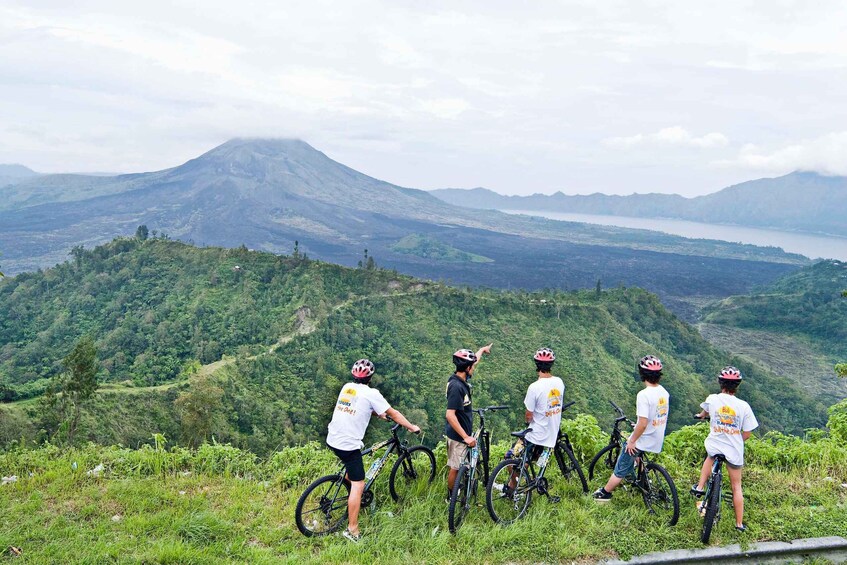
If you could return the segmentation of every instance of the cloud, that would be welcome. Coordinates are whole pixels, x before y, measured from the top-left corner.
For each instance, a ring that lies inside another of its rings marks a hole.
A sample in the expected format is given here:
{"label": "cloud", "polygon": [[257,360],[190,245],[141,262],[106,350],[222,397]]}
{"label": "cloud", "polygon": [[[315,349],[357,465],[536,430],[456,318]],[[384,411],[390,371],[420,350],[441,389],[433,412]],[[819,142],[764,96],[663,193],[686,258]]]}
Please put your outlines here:
{"label": "cloud", "polygon": [[716,132],[711,132],[699,137],[691,135],[686,129],[679,126],[674,126],[661,129],[657,132],[649,134],[638,134],[626,137],[615,137],[603,139],[603,143],[608,146],[625,148],[646,145],[664,145],[700,148],[714,148],[727,146],[730,140],[723,134]]}
{"label": "cloud", "polygon": [[735,159],[715,161],[714,165],[720,167],[733,167],[778,173],[784,173],[796,170],[814,171],[822,174],[847,175],[847,130],[827,134],[817,138],[805,140],[774,150],[769,151],[752,144],[743,145]]}

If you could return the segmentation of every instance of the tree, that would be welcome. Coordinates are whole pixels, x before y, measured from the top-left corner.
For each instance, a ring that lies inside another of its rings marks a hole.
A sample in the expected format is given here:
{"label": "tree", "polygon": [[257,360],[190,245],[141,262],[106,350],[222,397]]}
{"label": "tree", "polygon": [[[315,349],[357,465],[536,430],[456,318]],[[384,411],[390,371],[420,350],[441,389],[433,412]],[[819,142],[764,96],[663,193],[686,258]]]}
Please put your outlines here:
{"label": "tree", "polygon": [[602,294],[602,288],[601,279],[598,278],[596,283],[595,292],[595,297],[600,298]]}
{"label": "tree", "polygon": [[141,224],[137,229],[135,236],[138,240],[142,241],[146,241],[148,239],[149,231],[146,225]]}
{"label": "tree", "polygon": [[174,403],[179,414],[182,427],[183,438],[189,445],[196,446],[207,440],[221,416],[223,389],[213,382],[209,376],[193,379],[189,389],[180,393]]}
{"label": "tree", "polygon": [[68,444],[73,443],[82,410],[82,405],[93,396],[97,389],[97,349],[94,345],[94,340],[89,336],[85,336],[76,343],[73,350],[61,362],[66,371],[62,377],[62,400],[67,416]]}

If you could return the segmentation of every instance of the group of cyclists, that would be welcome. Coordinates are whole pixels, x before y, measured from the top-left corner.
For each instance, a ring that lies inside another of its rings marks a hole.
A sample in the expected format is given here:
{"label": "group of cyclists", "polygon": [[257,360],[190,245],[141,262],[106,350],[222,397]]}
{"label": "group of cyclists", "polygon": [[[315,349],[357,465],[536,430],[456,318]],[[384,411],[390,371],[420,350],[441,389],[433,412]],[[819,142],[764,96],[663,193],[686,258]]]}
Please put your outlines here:
{"label": "group of cyclists", "polygon": [[[418,433],[420,428],[391,406],[379,391],[369,385],[375,371],[374,363],[367,359],[360,359],[350,368],[353,380],[342,387],[335,405],[325,442],[345,466],[344,484],[348,487],[347,510],[348,525],[342,535],[355,543],[361,539],[358,520],[366,475],[362,458],[363,439],[372,415],[391,420],[413,433]],[[744,460],[744,444],[758,423],[748,403],[735,396],[742,379],[741,371],[730,365],[721,370],[718,379],[720,393],[709,395],[700,406],[702,410],[693,417],[711,420],[710,432],[705,441],[706,455],[698,484],[691,487],[691,495],[704,498],[706,484],[717,456],[726,463],[730,480],[737,531],[746,531],[743,519],[744,510],[741,477]],[[600,504],[610,501],[616,488],[633,473],[636,464],[643,453],[661,453],[670,407],[670,394],[661,384],[663,364],[655,355],[645,355],[638,363],[637,379],[645,386],[636,396],[636,422],[605,485],[594,492],[591,497]],[[532,358],[539,378],[528,386],[524,401],[527,430],[506,455],[526,450],[527,458],[535,461],[543,451],[556,445],[562,416],[565,387],[563,380],[551,373],[556,357],[552,349],[545,347],[536,351]],[[491,352],[492,343],[475,351],[461,348],[451,356],[455,369],[446,384],[445,436],[447,444],[447,495],[448,503],[459,471],[469,451],[477,442],[472,432],[472,376],[482,357]],[[512,485],[499,485],[505,491]]]}

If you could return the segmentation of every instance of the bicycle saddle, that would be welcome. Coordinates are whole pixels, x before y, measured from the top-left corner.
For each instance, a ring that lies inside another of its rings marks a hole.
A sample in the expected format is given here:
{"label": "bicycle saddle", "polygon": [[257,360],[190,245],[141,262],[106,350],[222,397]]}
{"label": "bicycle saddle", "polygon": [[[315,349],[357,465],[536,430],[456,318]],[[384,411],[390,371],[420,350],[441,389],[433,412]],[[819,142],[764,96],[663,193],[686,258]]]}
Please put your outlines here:
{"label": "bicycle saddle", "polygon": [[511,435],[518,438],[523,439],[524,439],[527,433],[532,431],[532,428],[527,428],[523,430],[515,432],[511,432]]}

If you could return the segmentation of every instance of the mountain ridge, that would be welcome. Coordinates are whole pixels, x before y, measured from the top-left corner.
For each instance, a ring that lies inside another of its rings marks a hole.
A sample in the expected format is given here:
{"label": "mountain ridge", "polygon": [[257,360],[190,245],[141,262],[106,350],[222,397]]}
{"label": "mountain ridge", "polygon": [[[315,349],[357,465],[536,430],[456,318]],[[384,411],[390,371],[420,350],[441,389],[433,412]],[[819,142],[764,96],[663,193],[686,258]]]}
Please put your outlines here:
{"label": "mountain ridge", "polygon": [[847,210],[847,177],[829,176],[807,171],[796,171],[783,176],[751,180],[732,185],[714,193],[689,198],[677,194],[639,193],[628,195],[609,195],[598,193],[587,195],[567,195],[560,191],[550,195],[506,196],[484,188],[464,189],[441,189],[430,191],[436,196],[452,204],[484,209],[542,210],[547,211],[676,219],[712,223],[754,226],[775,229],[784,229],[847,237],[847,223],[837,212]]}

